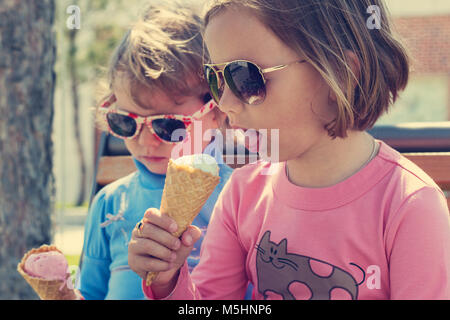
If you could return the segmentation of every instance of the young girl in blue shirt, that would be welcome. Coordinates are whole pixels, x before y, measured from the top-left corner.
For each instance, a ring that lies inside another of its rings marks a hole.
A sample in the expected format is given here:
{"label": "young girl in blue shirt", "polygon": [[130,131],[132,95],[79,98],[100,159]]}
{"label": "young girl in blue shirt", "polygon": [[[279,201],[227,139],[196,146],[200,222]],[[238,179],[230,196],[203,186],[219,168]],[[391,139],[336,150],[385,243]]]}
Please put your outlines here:
{"label": "young girl in blue shirt", "polygon": [[[133,228],[142,218],[146,209],[154,207],[159,208],[169,159],[182,143],[188,146],[187,150],[194,150],[194,140],[202,140],[202,150],[211,150],[219,164],[220,183],[203,208],[193,224],[205,231],[218,195],[231,174],[232,169],[221,161],[221,154],[217,148],[206,148],[211,142],[203,139],[205,131],[218,128],[220,112],[211,101],[207,85],[201,75],[202,63],[202,39],[201,32],[202,22],[190,3],[183,2],[149,7],[125,36],[113,55],[109,68],[109,92],[98,109],[99,123],[112,134],[123,139],[133,158],[137,171],[106,186],[94,198],[86,221],[80,283],[80,290],[85,299],[143,299],[140,277],[128,267],[128,244]],[[201,241],[198,241],[188,263],[191,269],[197,264]],[[173,142],[174,129],[186,130],[186,134],[177,135]],[[193,130],[194,125],[196,120],[201,120],[201,130]]]}

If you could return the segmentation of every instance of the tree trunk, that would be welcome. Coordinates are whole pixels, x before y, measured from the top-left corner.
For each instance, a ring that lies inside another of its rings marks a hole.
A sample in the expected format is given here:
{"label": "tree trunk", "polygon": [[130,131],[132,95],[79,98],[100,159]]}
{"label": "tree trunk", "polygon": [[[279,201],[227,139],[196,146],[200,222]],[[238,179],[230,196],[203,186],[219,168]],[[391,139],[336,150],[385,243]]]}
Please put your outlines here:
{"label": "tree trunk", "polygon": [[68,54],[68,64],[71,87],[73,108],[73,121],[75,142],[80,166],[80,181],[78,193],[75,205],[82,205],[84,201],[86,192],[86,164],[80,129],[79,112],[80,107],[78,85],[79,81],[77,72],[76,51],[77,53],[76,41],[77,29],[68,30],[69,45]]}
{"label": "tree trunk", "polygon": [[33,299],[38,297],[16,270],[17,265],[24,253],[31,248],[50,243],[51,239],[51,215],[53,210],[54,180],[52,172],[52,162],[53,145],[51,140],[53,117],[53,101],[55,78],[53,68],[55,60],[55,38],[53,30],[54,12],[54,0],[0,0],[0,178],[0,299]]}

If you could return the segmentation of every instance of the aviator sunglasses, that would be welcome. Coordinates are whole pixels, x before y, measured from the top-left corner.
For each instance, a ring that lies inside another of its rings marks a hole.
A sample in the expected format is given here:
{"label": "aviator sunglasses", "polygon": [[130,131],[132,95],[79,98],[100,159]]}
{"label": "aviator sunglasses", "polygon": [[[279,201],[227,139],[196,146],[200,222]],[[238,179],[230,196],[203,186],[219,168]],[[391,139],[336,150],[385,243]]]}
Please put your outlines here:
{"label": "aviator sunglasses", "polygon": [[139,134],[142,129],[143,125],[146,125],[156,139],[162,142],[172,144],[183,142],[187,136],[187,131],[194,120],[198,120],[213,109],[216,105],[212,99],[201,107],[202,108],[190,116],[182,115],[175,115],[171,114],[142,117],[132,113],[116,109],[110,107],[116,100],[115,96],[111,95],[109,99],[101,105],[100,110],[103,114],[111,134],[119,138],[126,139],[133,139]]}
{"label": "aviator sunglasses", "polygon": [[[204,74],[214,100],[218,103],[222,96],[225,82],[229,88],[236,97],[246,104],[253,105],[261,104],[265,100],[266,94],[266,81],[263,74],[265,74],[283,69],[293,64],[306,62],[306,60],[296,61],[288,64],[262,69],[254,63],[244,60],[237,60],[220,64],[204,64]],[[224,66],[222,70],[218,68]]]}

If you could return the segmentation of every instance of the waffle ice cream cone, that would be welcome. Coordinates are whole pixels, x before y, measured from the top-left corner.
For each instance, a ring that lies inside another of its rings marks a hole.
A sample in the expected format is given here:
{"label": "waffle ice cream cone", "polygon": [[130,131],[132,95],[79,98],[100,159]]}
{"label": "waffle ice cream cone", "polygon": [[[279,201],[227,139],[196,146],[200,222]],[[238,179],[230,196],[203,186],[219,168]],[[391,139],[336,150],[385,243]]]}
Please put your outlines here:
{"label": "waffle ice cream cone", "polygon": [[67,283],[67,279],[49,280],[42,278],[33,276],[28,273],[25,268],[25,264],[27,259],[33,254],[37,254],[47,252],[54,251],[58,252],[62,254],[63,253],[54,246],[43,245],[39,248],[28,251],[23,257],[17,268],[18,271],[39,296],[41,300],[76,300],[79,298],[76,293],[74,289],[68,288]]}
{"label": "waffle ice cream cone", "polygon": [[[161,202],[160,210],[162,214],[166,214],[176,221],[179,229],[172,234],[178,238],[193,221],[212,193],[220,181],[218,174],[218,167],[215,160],[213,166],[217,168],[214,175],[210,169],[205,171],[196,167],[180,162],[181,158],[174,161],[170,158]],[[149,286],[159,273],[148,272],[145,283]],[[197,155],[201,157],[207,155]],[[209,157],[213,160],[215,158]]]}

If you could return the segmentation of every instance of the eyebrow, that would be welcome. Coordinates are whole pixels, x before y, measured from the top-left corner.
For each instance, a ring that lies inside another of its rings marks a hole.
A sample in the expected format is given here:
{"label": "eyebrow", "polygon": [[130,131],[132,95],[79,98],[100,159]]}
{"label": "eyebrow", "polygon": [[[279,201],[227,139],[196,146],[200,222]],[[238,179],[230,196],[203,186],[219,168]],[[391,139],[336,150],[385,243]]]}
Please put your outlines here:
{"label": "eyebrow", "polygon": [[[185,99],[189,97],[200,96],[209,92],[207,88],[203,88],[200,84],[187,89],[183,94],[177,92],[176,94],[164,91],[163,90],[164,94],[167,98],[167,102],[173,103],[175,108],[183,104]],[[140,109],[147,111],[151,111],[155,112],[156,108],[147,100],[147,104],[146,102],[145,105],[141,99],[136,98],[132,98],[133,103]],[[157,114],[158,115],[173,114],[177,114],[176,111],[171,112],[169,111],[162,111]],[[117,108],[123,111],[130,112],[121,108],[116,101]]]}
{"label": "eyebrow", "polygon": [[[116,103],[116,107],[118,110],[131,113],[141,117],[155,116],[160,115],[169,115],[173,114],[180,115],[182,114],[179,112],[178,113],[175,111],[163,111],[156,113],[155,108],[151,107],[149,104],[148,107],[144,107],[140,105],[136,104],[136,106],[140,109],[137,111],[144,110],[151,113],[150,115],[144,115],[140,112],[132,111],[122,108]],[[177,106],[176,104],[175,107]]]}
{"label": "eyebrow", "polygon": [[[115,104],[115,108],[121,111],[126,112],[132,113],[138,115],[138,116],[142,116],[143,115],[139,112],[132,112],[128,110],[127,109],[122,107],[116,102]],[[140,109],[148,111],[149,109],[151,112],[152,108],[154,111],[154,108],[150,107],[146,108],[142,107],[142,106],[135,103],[136,106]]]}
{"label": "eyebrow", "polygon": [[[147,111],[154,111],[157,109],[149,103],[145,104],[146,105],[139,103],[138,105],[136,102],[136,106],[140,109]],[[178,106],[178,105],[174,98],[169,98],[170,104],[173,103],[175,107]],[[160,111],[162,112],[157,114],[173,114],[173,112],[168,112]],[[167,108],[168,107],[164,108],[167,109]]]}
{"label": "eyebrow", "polygon": [[136,106],[140,109],[146,110],[150,110],[155,109],[154,106],[153,106],[149,103],[144,104],[140,99],[132,99],[135,105]]}

